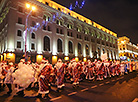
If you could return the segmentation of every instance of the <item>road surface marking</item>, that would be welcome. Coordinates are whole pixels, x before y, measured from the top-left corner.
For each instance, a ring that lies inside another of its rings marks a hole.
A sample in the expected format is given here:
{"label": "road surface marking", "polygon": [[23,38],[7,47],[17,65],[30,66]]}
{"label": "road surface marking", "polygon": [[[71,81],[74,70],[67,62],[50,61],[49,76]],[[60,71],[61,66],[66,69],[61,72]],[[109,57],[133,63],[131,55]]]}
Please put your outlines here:
{"label": "road surface marking", "polygon": [[136,98],[131,102],[138,102],[138,98]]}
{"label": "road surface marking", "polygon": [[111,81],[107,81],[106,84],[109,84],[110,82]]}
{"label": "road surface marking", "polygon": [[114,80],[113,78],[112,82],[116,81]]}
{"label": "road surface marking", "polygon": [[119,78],[115,79],[118,80],[119,80]]}
{"label": "road surface marking", "polygon": [[68,94],[68,96],[76,94],[78,92],[71,92],[73,93]]}
{"label": "road surface marking", "polygon": [[100,86],[105,85],[103,84],[105,83],[101,83],[101,84],[98,85]]}
{"label": "road surface marking", "polygon": [[84,88],[86,89],[80,90],[83,92],[88,90],[88,88]]}
{"label": "road surface marking", "polygon": [[98,86],[96,85],[94,86],[90,87],[92,88],[96,88]]}
{"label": "road surface marking", "polygon": [[63,97],[60,96],[55,98],[50,99],[50,101],[54,101],[59,99]]}

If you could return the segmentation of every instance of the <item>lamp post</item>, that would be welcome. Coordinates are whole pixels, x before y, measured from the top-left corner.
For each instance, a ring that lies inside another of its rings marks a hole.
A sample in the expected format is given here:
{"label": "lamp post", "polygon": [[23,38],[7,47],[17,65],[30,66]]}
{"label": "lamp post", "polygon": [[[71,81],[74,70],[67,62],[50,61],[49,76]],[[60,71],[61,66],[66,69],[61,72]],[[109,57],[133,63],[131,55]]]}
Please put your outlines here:
{"label": "lamp post", "polygon": [[[27,49],[27,30],[28,30],[27,26],[28,22],[28,18],[29,16],[32,12],[33,10],[34,12],[35,8],[36,7],[32,6],[31,11],[29,13],[26,18],[25,25],[25,62],[27,59],[27,53],[26,55]],[[26,4],[27,9],[29,9],[31,6],[30,4]]]}

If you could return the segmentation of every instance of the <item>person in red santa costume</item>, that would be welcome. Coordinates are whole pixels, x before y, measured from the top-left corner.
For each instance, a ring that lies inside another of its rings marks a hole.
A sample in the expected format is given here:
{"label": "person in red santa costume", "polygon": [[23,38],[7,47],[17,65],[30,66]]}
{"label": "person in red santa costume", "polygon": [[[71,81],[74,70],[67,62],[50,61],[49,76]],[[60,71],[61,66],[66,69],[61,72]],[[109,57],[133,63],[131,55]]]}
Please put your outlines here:
{"label": "person in red santa costume", "polygon": [[15,68],[13,67],[13,63],[11,61],[9,64],[9,67],[7,71],[6,77],[4,82],[7,86],[9,90],[7,93],[8,94],[12,93],[12,89],[13,79],[12,74]]}
{"label": "person in red santa costume", "polygon": [[78,70],[80,66],[80,64],[75,61],[77,60],[73,59],[72,61],[73,61],[72,65],[72,69],[73,79],[73,88],[74,88],[78,87],[79,83],[79,70]]}
{"label": "person in red santa costume", "polygon": [[5,78],[5,74],[3,74],[3,72],[4,62],[0,62],[0,90],[2,90],[2,86],[4,78]]}
{"label": "person in red santa costume", "polygon": [[97,71],[96,75],[97,73],[97,80],[103,80],[103,72],[104,64],[99,60],[96,65]]}
{"label": "person in red santa costume", "polygon": [[49,60],[45,60],[45,62],[44,60],[42,64],[45,64],[41,66],[43,66],[43,67],[40,72],[39,77],[39,88],[38,95],[35,97],[39,98],[42,98],[42,94],[45,94],[44,98],[49,98],[47,99],[51,98],[48,96],[50,88],[50,76],[53,71],[52,65],[47,61]]}
{"label": "person in red santa costume", "polygon": [[62,89],[63,89],[65,85],[64,82],[65,68],[65,64],[61,61],[63,60],[59,59],[58,60],[54,67],[56,70],[57,86],[57,92],[58,92]]}
{"label": "person in red santa costume", "polygon": [[104,61],[104,78],[107,78],[108,76],[111,77],[111,74],[109,69],[109,65],[110,65],[109,61],[104,60],[103,63]]}
{"label": "person in red santa costume", "polygon": [[89,77],[89,80],[93,80],[94,78],[94,63],[92,63],[89,59],[87,62],[88,71],[86,77],[87,80]]}

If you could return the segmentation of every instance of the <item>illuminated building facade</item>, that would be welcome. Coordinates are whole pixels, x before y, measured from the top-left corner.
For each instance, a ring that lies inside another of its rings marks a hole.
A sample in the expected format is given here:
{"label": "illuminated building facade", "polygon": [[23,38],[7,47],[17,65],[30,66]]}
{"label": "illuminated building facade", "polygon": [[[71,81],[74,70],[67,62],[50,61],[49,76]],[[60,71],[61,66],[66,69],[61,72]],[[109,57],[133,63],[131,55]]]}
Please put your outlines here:
{"label": "illuminated building facade", "polygon": [[47,24],[42,26],[41,29],[34,30],[32,33],[28,32],[27,37],[27,53],[31,60],[40,62],[43,57],[47,58],[51,62],[54,64],[57,60],[57,58],[61,58],[65,60],[68,60],[72,58],[76,58],[76,60],[86,60],[89,58],[100,58],[101,54],[106,53],[107,53],[108,57],[109,58],[113,60],[119,58],[118,55],[117,34],[94,22],[89,19],[85,18],[84,16],[80,15],[73,11],[71,11],[65,7],[58,4],[50,0],[2,0],[0,4],[0,44],[1,60],[7,60],[15,62],[18,62],[19,60],[23,55],[25,50],[23,37],[25,29],[25,23],[26,17],[28,14],[30,10],[25,8],[25,4],[28,3],[36,7],[36,11],[32,12],[28,19],[28,27],[31,28],[37,23],[40,23],[46,20]]}
{"label": "illuminated building facade", "polygon": [[138,60],[138,46],[134,44],[131,43],[129,38],[125,36],[121,37],[119,37],[118,40],[118,46],[119,52],[119,56],[121,60]]}

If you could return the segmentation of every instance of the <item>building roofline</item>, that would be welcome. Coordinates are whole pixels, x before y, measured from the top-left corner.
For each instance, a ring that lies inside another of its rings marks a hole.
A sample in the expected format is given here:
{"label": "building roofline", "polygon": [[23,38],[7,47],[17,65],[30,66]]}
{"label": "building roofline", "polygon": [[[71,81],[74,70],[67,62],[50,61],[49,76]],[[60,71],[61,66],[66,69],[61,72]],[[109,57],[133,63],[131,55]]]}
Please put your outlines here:
{"label": "building roofline", "polygon": [[81,21],[82,21],[90,25],[92,25],[92,26],[97,28],[107,33],[108,33],[113,36],[117,37],[117,34],[111,31],[97,23],[79,14],[61,5],[51,0],[36,0],[44,4],[48,3],[49,6],[57,10],[60,9],[60,11],[66,14],[71,14],[69,15],[80,20]]}

